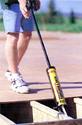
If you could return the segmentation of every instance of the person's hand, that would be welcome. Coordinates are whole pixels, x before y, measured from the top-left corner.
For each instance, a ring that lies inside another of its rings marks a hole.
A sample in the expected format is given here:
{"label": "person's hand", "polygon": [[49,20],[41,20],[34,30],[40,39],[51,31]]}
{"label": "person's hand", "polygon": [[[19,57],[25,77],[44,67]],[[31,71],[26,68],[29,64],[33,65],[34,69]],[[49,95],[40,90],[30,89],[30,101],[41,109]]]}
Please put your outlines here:
{"label": "person's hand", "polygon": [[30,12],[27,10],[26,5],[27,4],[21,4],[20,2],[19,7],[20,5],[20,9],[22,13],[25,18],[29,18]]}

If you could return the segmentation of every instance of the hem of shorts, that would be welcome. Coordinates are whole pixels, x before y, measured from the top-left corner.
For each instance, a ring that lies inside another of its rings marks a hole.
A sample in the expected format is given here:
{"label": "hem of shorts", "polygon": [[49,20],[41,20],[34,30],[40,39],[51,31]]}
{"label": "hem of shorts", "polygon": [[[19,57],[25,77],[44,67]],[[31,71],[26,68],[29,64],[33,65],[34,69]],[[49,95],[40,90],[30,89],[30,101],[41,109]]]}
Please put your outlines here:
{"label": "hem of shorts", "polygon": [[30,31],[5,31],[5,33],[18,33],[29,32],[33,32],[34,30]]}

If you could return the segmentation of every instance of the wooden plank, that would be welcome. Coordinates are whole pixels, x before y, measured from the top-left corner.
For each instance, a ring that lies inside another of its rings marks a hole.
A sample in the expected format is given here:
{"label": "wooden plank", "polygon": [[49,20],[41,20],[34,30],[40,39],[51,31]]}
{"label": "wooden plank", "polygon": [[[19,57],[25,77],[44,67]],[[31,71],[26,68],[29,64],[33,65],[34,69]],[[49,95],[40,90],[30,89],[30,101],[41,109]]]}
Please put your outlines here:
{"label": "wooden plank", "polygon": [[[52,91],[50,87],[50,84],[48,83],[31,83],[30,88],[31,86],[31,92],[28,94],[20,94],[13,91],[8,87],[10,86],[8,82],[8,81],[5,80],[1,82],[4,84],[0,84],[0,103],[8,103],[23,102],[30,101],[37,100],[35,101],[40,100],[44,100],[53,99],[53,95]],[[82,84],[80,83],[74,83],[76,82],[72,83],[74,82],[67,83],[69,82],[65,82],[63,83],[62,84],[62,85],[64,93],[65,98],[80,97],[82,96]]]}
{"label": "wooden plank", "polygon": [[[1,42],[0,47],[0,60],[1,58],[0,65],[0,103],[8,103],[21,102],[33,100],[42,100],[53,99],[53,95],[51,90],[48,78],[46,73],[46,69],[47,67],[43,52],[40,44],[38,40],[37,39],[35,40],[32,39],[32,40],[29,45],[28,52],[26,52],[26,54],[20,65],[20,70],[24,77],[29,83],[31,89],[31,93],[29,94],[19,94],[15,92],[13,92],[10,88],[10,84],[6,79],[4,76],[4,72],[6,71],[7,67],[6,60],[5,62],[4,47],[4,42]],[[61,84],[64,94],[65,98],[77,97],[81,97],[82,95],[82,57],[81,52],[82,54],[82,47],[81,49],[82,43],[81,39],[82,35],[82,34],[75,34],[51,33],[50,36],[53,34],[55,40],[47,39],[46,40],[44,39],[46,47],[48,51],[50,58],[51,61],[53,65],[56,65],[57,71]],[[49,33],[46,33],[45,36],[49,35]],[[44,36],[44,32],[42,32],[43,34]]]}
{"label": "wooden plank", "polygon": [[80,98],[74,98],[74,100],[76,107],[76,114],[77,118],[82,118],[82,99]]}
{"label": "wooden plank", "polygon": [[17,125],[82,125],[82,119],[78,119],[74,120],[69,120],[57,121],[53,122],[55,121],[51,122],[45,122],[36,123],[32,123],[20,124]]}
{"label": "wooden plank", "polygon": [[63,120],[68,119],[73,119],[71,117],[67,116],[62,113],[59,112],[51,108],[40,103],[36,101],[31,101],[30,103],[32,107],[33,117],[33,122],[38,122],[51,121]]}
{"label": "wooden plank", "polygon": [[0,124],[3,125],[17,125],[15,123],[6,117],[1,114],[0,115]]}

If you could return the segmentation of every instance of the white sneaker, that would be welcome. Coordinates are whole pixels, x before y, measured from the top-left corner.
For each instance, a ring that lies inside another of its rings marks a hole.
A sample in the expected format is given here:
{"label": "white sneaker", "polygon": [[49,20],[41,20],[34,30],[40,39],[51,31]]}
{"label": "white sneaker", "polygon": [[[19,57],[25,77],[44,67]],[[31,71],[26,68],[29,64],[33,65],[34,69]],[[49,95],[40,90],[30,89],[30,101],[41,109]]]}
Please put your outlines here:
{"label": "white sneaker", "polygon": [[12,74],[8,69],[5,74],[5,77],[10,81],[12,81]]}
{"label": "white sneaker", "polygon": [[[8,69],[5,74],[5,76],[8,80],[12,82],[12,74]],[[21,73],[19,71],[18,73],[20,76],[22,80],[26,85],[27,83],[23,78]]]}
{"label": "white sneaker", "polygon": [[11,83],[11,89],[15,91],[15,92],[22,93],[22,94],[25,93],[29,93],[29,88],[22,78],[19,74],[19,73],[12,74],[11,72],[7,71],[5,74],[5,75],[7,78]]}

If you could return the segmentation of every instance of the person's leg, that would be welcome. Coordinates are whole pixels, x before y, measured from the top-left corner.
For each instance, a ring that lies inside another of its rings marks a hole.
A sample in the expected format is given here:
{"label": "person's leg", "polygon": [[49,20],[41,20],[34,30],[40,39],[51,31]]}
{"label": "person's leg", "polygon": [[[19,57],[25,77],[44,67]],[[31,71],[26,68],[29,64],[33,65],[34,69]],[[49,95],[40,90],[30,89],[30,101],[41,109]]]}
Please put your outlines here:
{"label": "person's leg", "polygon": [[18,33],[7,33],[7,38],[5,48],[5,53],[8,65],[9,72],[10,70],[12,73],[16,73],[18,69],[18,65],[17,62],[18,58],[17,47],[17,43],[19,35]]}
{"label": "person's leg", "polygon": [[18,66],[25,53],[27,49],[29,42],[31,38],[32,34],[31,32],[22,32],[24,33],[19,33],[19,39],[17,44],[18,58]]}
{"label": "person's leg", "polygon": [[19,93],[28,93],[29,92],[29,88],[26,82],[25,83],[22,77],[19,73],[18,68],[18,57],[17,44],[19,36],[19,34],[17,33],[8,33],[7,36],[6,46],[5,47],[6,57],[8,65],[8,71],[6,71],[5,75],[7,78],[11,83],[11,89]]}
{"label": "person's leg", "polygon": [[7,35],[7,39],[5,49],[7,62],[8,64],[8,69],[5,74],[6,78],[11,82],[11,88],[15,91],[21,93],[27,93],[29,92],[29,88],[27,82],[24,81],[22,76],[21,75],[18,70],[18,65],[22,58],[28,46],[29,41],[31,37],[31,33],[24,33],[29,31],[29,32],[33,31],[32,16],[31,18],[31,15],[29,19],[25,19],[23,18],[22,20],[22,14],[19,9],[19,4],[14,4],[10,6],[11,7],[7,9],[9,10],[5,10],[3,16],[4,22],[4,26],[5,30],[8,34]]}

